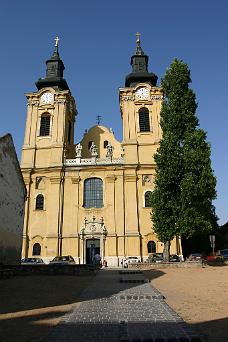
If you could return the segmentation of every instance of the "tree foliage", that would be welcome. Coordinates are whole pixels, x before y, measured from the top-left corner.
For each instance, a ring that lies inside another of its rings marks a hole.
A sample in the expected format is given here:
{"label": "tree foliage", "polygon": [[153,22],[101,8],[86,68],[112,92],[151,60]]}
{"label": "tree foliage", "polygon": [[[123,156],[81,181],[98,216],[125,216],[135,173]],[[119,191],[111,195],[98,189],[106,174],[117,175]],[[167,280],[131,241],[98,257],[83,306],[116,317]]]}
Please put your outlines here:
{"label": "tree foliage", "polygon": [[172,63],[161,83],[164,93],[164,100],[161,111],[161,126],[163,134],[159,149],[155,155],[156,166],[155,187],[151,200],[153,228],[160,240],[165,243],[170,241],[176,235],[182,235],[186,237],[190,237],[196,234],[209,233],[217,220],[212,203],[212,200],[216,198],[216,190],[215,192],[216,181],[211,167],[210,152],[210,147],[206,140],[206,134],[203,130],[198,128],[198,120],[195,114],[197,106],[194,92],[188,87],[191,81],[190,72],[187,65],[179,60],[175,59]]}

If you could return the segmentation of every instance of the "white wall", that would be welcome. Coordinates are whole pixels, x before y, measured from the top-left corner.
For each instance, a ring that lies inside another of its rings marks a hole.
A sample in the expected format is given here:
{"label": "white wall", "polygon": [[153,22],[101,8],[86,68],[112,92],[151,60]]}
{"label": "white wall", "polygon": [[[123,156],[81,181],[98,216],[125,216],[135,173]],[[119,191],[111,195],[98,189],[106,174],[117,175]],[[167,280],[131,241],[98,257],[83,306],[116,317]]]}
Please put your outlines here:
{"label": "white wall", "polygon": [[25,188],[19,164],[13,143],[11,135],[8,134],[0,138],[0,263],[7,264],[12,264],[17,262],[20,260],[22,240],[23,228],[24,207],[25,195]]}

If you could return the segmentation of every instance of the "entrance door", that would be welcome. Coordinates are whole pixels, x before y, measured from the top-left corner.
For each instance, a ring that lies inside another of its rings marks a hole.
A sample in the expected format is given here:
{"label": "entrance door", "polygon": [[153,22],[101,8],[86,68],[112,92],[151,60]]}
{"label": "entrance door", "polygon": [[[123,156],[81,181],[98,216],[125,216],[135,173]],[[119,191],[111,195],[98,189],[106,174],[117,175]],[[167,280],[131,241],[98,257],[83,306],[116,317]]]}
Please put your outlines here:
{"label": "entrance door", "polygon": [[90,264],[94,263],[94,256],[97,254],[101,255],[100,254],[100,239],[87,239],[86,242],[86,264]]}

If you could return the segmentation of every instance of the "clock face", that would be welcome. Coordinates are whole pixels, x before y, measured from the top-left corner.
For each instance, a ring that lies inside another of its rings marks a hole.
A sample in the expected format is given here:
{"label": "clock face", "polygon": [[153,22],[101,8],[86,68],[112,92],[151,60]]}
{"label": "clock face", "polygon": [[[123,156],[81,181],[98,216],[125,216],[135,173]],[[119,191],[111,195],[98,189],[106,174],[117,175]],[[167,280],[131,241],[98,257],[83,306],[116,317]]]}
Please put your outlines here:
{"label": "clock face", "polygon": [[41,97],[41,101],[43,104],[47,104],[52,102],[54,99],[54,95],[52,93],[48,92],[44,93]]}
{"label": "clock face", "polygon": [[149,90],[146,88],[141,88],[137,90],[136,95],[138,99],[144,100],[149,98]]}

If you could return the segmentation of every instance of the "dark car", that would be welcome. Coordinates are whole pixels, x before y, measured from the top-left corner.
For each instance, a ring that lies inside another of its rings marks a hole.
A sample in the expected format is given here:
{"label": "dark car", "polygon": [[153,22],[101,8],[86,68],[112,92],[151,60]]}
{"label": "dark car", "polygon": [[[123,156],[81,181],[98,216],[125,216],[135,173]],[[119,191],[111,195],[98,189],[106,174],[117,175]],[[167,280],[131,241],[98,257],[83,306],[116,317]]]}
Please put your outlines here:
{"label": "dark car", "polygon": [[163,253],[155,253],[154,257],[155,263],[162,263],[163,261]]}
{"label": "dark car", "polygon": [[75,262],[72,256],[68,255],[69,256],[56,256],[51,262],[50,260],[50,264],[55,265],[66,265],[75,264]]}
{"label": "dark car", "polygon": [[178,255],[171,254],[170,257],[170,262],[180,262],[180,259]]}
{"label": "dark car", "polygon": [[25,258],[21,260],[21,264],[24,265],[40,265],[44,264],[44,262],[41,258],[33,257],[31,258]]}
{"label": "dark car", "polygon": [[224,249],[219,251],[219,255],[223,257],[225,259],[223,260],[228,260],[228,249]]}

